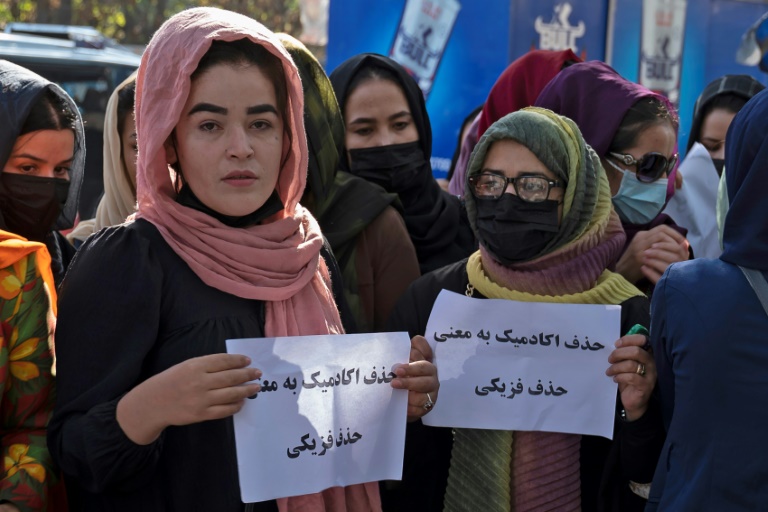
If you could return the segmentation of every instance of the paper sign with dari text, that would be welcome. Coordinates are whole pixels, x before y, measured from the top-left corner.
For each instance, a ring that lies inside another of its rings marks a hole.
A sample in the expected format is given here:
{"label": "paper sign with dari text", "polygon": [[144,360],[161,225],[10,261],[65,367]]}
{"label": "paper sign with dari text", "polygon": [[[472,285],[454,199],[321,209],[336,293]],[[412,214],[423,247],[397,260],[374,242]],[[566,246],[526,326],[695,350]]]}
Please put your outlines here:
{"label": "paper sign with dari text", "polygon": [[497,299],[476,299],[443,290],[434,304],[425,335],[433,350],[440,381],[439,398],[433,410],[422,419],[426,425],[486,429],[541,431],[596,435],[612,439],[618,385],[604,373],[609,366],[608,358],[620,333],[620,306],[520,302]]}
{"label": "paper sign with dari text", "polygon": [[262,390],[246,402],[242,410],[234,416],[234,423],[242,502],[248,503],[318,492],[328,488],[389,479],[401,479],[407,408],[407,391],[391,388],[393,365],[409,362],[410,340],[407,333],[379,333],[374,334],[313,336],[227,340],[227,352],[250,356],[253,366],[262,370]]}

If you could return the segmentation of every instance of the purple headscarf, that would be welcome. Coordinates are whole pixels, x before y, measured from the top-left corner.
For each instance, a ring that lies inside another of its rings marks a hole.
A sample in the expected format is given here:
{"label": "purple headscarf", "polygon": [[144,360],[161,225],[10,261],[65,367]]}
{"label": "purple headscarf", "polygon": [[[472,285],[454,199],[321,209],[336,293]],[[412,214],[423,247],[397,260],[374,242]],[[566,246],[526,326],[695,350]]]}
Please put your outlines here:
{"label": "purple headscarf", "polygon": [[[578,125],[587,143],[602,157],[606,156],[617,131],[629,109],[638,101],[647,97],[659,99],[676,118],[676,111],[667,98],[652,91],[641,85],[626,80],[607,64],[601,61],[589,61],[574,64],[564,69],[549,82],[535,102],[535,106],[546,108],[571,119]],[[632,225],[622,222],[627,236],[627,246],[637,232],[648,230],[658,225],[666,224],[685,235],[688,231],[676,225],[670,217],[660,213],[651,223],[644,225]],[[673,196],[677,164],[668,177],[667,201]]]}
{"label": "purple headscarf", "polygon": [[628,81],[621,76],[612,68],[600,60],[574,64],[563,70],[548,83],[536,100],[535,106],[546,108],[571,119],[578,125],[587,143],[602,157],[606,156],[612,141],[621,123],[629,109],[638,101],[646,97],[654,97],[662,100],[661,96],[638,84]]}

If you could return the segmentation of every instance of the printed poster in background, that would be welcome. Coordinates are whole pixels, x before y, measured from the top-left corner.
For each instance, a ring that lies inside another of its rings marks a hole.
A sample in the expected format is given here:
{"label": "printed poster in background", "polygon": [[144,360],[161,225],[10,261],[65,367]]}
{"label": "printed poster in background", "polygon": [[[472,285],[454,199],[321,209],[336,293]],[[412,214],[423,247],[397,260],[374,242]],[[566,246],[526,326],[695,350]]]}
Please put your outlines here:
{"label": "printed poster in background", "polygon": [[605,33],[607,21],[607,2],[594,2],[594,0],[571,0],[567,1],[539,0],[510,0],[513,13],[510,30],[510,60],[514,60],[532,49],[553,50],[561,50],[570,49],[584,60],[603,60],[605,52]]}
{"label": "printed poster in background", "polygon": [[438,68],[461,6],[457,0],[406,0],[399,26],[393,43],[388,56],[406,68],[416,80],[424,95],[428,96],[432,88]]}
{"label": "printed poster in background", "polygon": [[687,0],[643,0],[639,78],[639,83],[651,90],[667,97],[675,105],[679,104],[685,29],[686,9]]}

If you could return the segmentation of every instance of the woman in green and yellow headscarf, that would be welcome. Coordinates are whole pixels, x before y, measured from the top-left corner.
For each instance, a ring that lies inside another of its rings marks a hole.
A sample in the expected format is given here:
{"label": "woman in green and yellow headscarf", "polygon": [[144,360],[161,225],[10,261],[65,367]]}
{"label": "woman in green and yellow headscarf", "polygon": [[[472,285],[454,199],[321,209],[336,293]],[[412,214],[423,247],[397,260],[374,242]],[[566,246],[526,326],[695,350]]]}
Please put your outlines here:
{"label": "woman in green and yellow headscarf", "polygon": [[[423,336],[430,309],[442,288],[474,297],[533,302],[622,305],[621,332],[626,333],[637,324],[647,327],[649,320],[648,298],[621,276],[606,269],[620,255],[625,239],[619,218],[613,210],[608,182],[598,156],[585,142],[577,126],[568,119],[541,108],[529,108],[505,116],[490,127],[478,143],[469,162],[465,198],[469,220],[481,246],[471,257],[422,277],[413,284],[394,311],[389,327]],[[657,374],[651,355],[642,349],[647,339],[642,335],[622,336],[609,358],[608,374],[619,384],[614,440],[563,433],[455,429],[418,426],[409,431],[402,489],[405,510],[561,511],[590,510],[641,511],[645,505],[643,484],[651,482],[664,432],[652,394]],[[418,497],[418,489],[429,490]]]}
{"label": "woman in green and yellow headscarf", "polygon": [[305,95],[305,127],[309,151],[309,166],[306,191],[301,201],[315,216],[338,261],[344,286],[344,296],[357,324],[355,330],[345,325],[347,331],[370,332],[382,331],[394,305],[410,283],[420,275],[416,253],[402,219],[393,206],[398,198],[395,194],[388,194],[380,187],[340,170],[338,165],[345,134],[343,119],[331,83],[317,60],[301,42],[286,34],[277,35],[298,67]]}

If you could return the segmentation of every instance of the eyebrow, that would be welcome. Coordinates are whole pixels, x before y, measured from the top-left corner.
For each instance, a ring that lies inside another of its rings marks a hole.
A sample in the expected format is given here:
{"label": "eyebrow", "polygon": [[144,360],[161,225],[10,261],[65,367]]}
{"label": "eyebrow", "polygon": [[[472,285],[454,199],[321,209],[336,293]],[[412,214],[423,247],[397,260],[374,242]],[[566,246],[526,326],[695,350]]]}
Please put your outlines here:
{"label": "eyebrow", "polygon": [[393,120],[400,117],[406,117],[404,116],[412,117],[411,113],[408,111],[402,111],[389,116],[388,120]]}
{"label": "eyebrow", "polygon": [[[189,111],[188,116],[192,115],[199,112],[208,112],[216,114],[226,115],[228,113],[228,109],[220,106],[208,103],[198,103]],[[276,109],[273,105],[267,104],[262,104],[249,107],[245,110],[247,115],[251,115],[263,113],[273,113],[279,115]]]}
{"label": "eyebrow", "polygon": [[[43,158],[31,154],[25,153],[19,154],[12,154],[9,158],[24,158],[32,160],[36,162],[46,163],[48,161]],[[74,155],[71,157],[66,159],[61,162],[62,163],[72,162],[74,159]]]}
{"label": "eyebrow", "polygon": [[[549,180],[557,180],[557,178],[550,178],[545,175],[543,171],[539,170],[532,170],[530,171],[523,171],[518,177],[542,177]],[[502,175],[506,176],[505,171],[497,169],[487,168],[483,168],[477,173],[489,173]]]}
{"label": "eyebrow", "polygon": [[[375,123],[378,121],[374,118],[370,118],[360,117],[351,121],[348,125],[361,124],[368,124]],[[387,119],[390,121],[398,118],[407,116],[412,117],[411,113],[407,111],[402,111],[391,115]]]}

